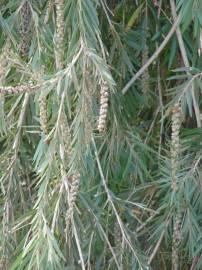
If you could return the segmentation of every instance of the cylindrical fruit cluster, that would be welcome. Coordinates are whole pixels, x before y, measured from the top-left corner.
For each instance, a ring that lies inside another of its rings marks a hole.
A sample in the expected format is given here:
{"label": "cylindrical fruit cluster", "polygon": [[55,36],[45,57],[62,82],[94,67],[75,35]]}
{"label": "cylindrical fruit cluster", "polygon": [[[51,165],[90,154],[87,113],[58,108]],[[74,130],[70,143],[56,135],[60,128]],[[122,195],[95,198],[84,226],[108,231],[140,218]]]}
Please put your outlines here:
{"label": "cylindrical fruit cluster", "polygon": [[177,161],[179,153],[180,147],[180,139],[179,137],[181,125],[181,109],[179,104],[177,104],[173,107],[172,112],[172,125],[171,144],[171,161],[172,179],[171,186],[174,191],[177,191],[177,171],[178,163]]}
{"label": "cylindrical fruit cluster", "polygon": [[39,98],[40,114],[40,122],[41,128],[44,134],[46,135],[48,134],[48,130],[47,123],[48,122],[47,117],[46,101],[46,96],[42,95]]}
{"label": "cylindrical fruit cluster", "polygon": [[101,88],[100,95],[101,95],[100,100],[100,109],[99,114],[98,125],[97,127],[99,132],[102,133],[104,130],[105,132],[106,126],[107,116],[108,108],[109,92],[109,88],[106,82],[104,82],[101,84]]}
{"label": "cylindrical fruit cluster", "polygon": [[62,69],[64,64],[64,0],[55,0],[56,14],[56,34],[55,38],[56,52],[56,66],[57,70]]}
{"label": "cylindrical fruit cluster", "polygon": [[73,217],[74,209],[78,192],[79,188],[80,180],[80,175],[79,173],[75,173],[72,177],[71,186],[71,188],[69,196],[69,206],[68,210],[66,214],[66,232],[68,232],[69,226]]}
{"label": "cylindrical fruit cluster", "polygon": [[27,55],[29,51],[29,45],[30,37],[29,33],[30,27],[31,16],[31,12],[29,4],[26,0],[21,9],[21,37],[20,52],[23,57]]}

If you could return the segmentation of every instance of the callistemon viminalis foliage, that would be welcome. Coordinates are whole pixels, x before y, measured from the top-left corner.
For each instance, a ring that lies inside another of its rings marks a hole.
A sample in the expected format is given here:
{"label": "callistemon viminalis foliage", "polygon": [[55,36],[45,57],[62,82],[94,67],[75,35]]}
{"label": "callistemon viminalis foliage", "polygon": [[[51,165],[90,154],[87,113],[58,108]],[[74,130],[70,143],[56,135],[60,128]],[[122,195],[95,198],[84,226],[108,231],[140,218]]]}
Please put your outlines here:
{"label": "callistemon viminalis foliage", "polygon": [[[61,70],[64,66],[64,11],[65,7],[64,4],[64,0],[55,0],[56,16],[56,25],[55,44],[56,66],[56,70]],[[66,233],[68,232],[72,217],[73,217],[73,213],[80,182],[80,175],[78,172],[74,172],[72,176],[71,177],[71,183],[68,202],[69,206],[66,216]],[[65,150],[60,152],[64,152],[68,158],[66,159],[70,161],[70,156],[72,152],[71,143],[71,138],[67,121],[64,109],[62,109],[60,118],[59,122],[61,130],[62,130],[62,134]],[[61,173],[64,174],[65,170],[63,166],[62,165]]]}
{"label": "callistemon viminalis foliage", "polygon": [[23,57],[27,55],[29,51],[30,35],[30,30],[31,12],[30,7],[28,1],[27,2],[26,0],[21,9],[21,39],[20,48],[20,52]]}
{"label": "callistemon viminalis foliage", "polygon": [[[42,92],[39,98],[39,111],[40,123],[42,132],[46,135],[48,134],[48,127],[47,110],[47,106],[46,101],[47,103],[47,97]],[[49,0],[47,4],[46,12],[44,20],[45,25],[48,22],[49,16],[50,11],[52,6],[52,2],[53,1]]]}
{"label": "callistemon viminalis foliage", "polygon": [[[176,103],[172,110],[172,124],[171,145],[171,169],[172,173],[171,186],[172,190],[176,193],[178,190],[178,183],[177,174],[179,166],[179,160],[178,162],[180,150],[180,139],[181,117],[181,109],[179,103]],[[181,214],[178,208],[176,211],[173,220],[173,233],[172,254],[172,262],[173,270],[175,270],[179,269],[179,257],[178,250],[180,242],[180,226]]]}
{"label": "callistemon viminalis foliage", "polygon": [[100,95],[100,109],[99,114],[98,125],[97,127],[99,132],[102,133],[104,130],[105,132],[107,119],[108,106],[109,92],[109,88],[106,82],[102,82],[101,84]]}

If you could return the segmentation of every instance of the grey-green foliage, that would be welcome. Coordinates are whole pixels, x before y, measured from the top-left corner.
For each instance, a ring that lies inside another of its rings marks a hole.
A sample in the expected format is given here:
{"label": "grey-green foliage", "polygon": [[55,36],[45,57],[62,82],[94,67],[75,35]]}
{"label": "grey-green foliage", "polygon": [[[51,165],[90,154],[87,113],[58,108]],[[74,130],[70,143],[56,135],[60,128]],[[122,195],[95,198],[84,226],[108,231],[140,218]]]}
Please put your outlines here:
{"label": "grey-green foliage", "polygon": [[[1,220],[0,233],[0,248],[1,266],[11,270],[34,269],[46,270],[63,269],[121,269],[171,269],[173,226],[177,213],[180,213],[180,243],[178,249],[179,269],[202,269],[201,181],[202,177],[201,164],[201,128],[196,119],[200,119],[201,98],[201,26],[202,22],[200,12],[201,0],[176,1],[176,8],[181,17],[180,29],[190,67],[184,67],[178,41],[175,35],[154,62],[146,69],[147,87],[146,96],[143,87],[145,75],[141,76],[123,96],[121,90],[141,66],[145,47],[147,58],[153,54],[170,30],[173,21],[171,13],[170,1],[139,1],[63,0],[18,1],[0,1],[0,42],[1,54],[0,59],[7,58],[6,64],[1,60],[0,67],[0,89],[10,86],[38,85],[37,90],[31,93],[4,95],[0,96],[0,216]],[[180,133],[180,151],[178,158],[177,182],[178,186],[177,193],[172,190],[172,159],[170,150],[171,140],[171,110],[177,101],[182,107],[182,123]],[[101,83],[107,84],[109,89],[109,108],[107,114],[107,125],[104,133],[98,133],[97,122],[99,116]],[[64,3],[64,44],[57,44],[56,25],[56,6],[58,2]],[[66,218],[71,202],[72,180],[75,173],[80,174],[79,190],[75,197],[76,201],[70,224],[67,228]],[[28,38],[23,37],[21,12],[25,1],[29,7],[30,16]],[[43,113],[45,113],[47,134],[44,134],[40,118],[40,98],[44,96]],[[56,62],[58,48],[64,50],[64,67],[58,70]],[[21,41],[28,42],[28,51],[24,56],[20,52]],[[9,50],[5,49],[9,41]]]}

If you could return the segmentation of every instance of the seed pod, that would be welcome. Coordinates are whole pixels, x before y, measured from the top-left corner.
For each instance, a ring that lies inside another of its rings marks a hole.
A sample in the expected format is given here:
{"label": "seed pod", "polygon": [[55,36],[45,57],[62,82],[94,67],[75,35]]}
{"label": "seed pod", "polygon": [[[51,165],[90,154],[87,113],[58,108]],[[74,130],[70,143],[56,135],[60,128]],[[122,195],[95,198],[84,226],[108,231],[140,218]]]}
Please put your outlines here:
{"label": "seed pod", "polygon": [[48,134],[48,130],[47,123],[48,122],[47,117],[46,102],[46,97],[43,95],[42,94],[39,98],[39,104],[40,108],[39,106],[40,112],[40,122],[41,128],[44,134],[46,135]]}
{"label": "seed pod", "polygon": [[27,55],[29,51],[30,35],[29,35],[31,16],[31,12],[29,4],[26,0],[21,9],[21,36],[20,53],[22,57],[28,56]]}
{"label": "seed pod", "polygon": [[0,57],[0,79],[1,81],[1,77],[4,76],[5,76],[6,69],[8,65],[8,58],[10,54],[11,48],[11,44],[10,40],[8,40],[6,41],[1,54]]}
{"label": "seed pod", "polygon": [[56,66],[57,70],[59,70],[63,68],[64,64],[64,0],[55,0],[56,14],[56,27],[55,40],[56,48],[55,46],[56,62]]}
{"label": "seed pod", "polygon": [[[66,225],[65,232],[67,236],[67,234],[69,230],[73,216],[74,208],[79,188],[80,178],[80,174],[76,171],[71,177],[71,185],[69,193],[69,199],[68,203],[69,207],[66,214],[66,220],[65,218]],[[61,112],[60,121],[60,125],[63,143],[64,145],[64,149],[60,149],[61,157],[63,161],[64,159],[64,152],[66,155],[68,165],[69,163],[72,151],[71,142],[71,136],[69,126],[67,121],[66,116],[64,111]],[[63,175],[65,172],[64,168],[61,170]]]}
{"label": "seed pod", "polygon": [[69,126],[67,121],[66,116],[64,111],[61,112],[60,121],[60,126],[61,130],[62,138],[64,145],[65,148],[64,151],[66,154],[67,159],[69,160],[71,155],[72,150],[71,147],[71,138]]}
{"label": "seed pod", "polygon": [[[0,85],[3,85],[4,83],[4,82],[6,75],[8,69],[9,69],[8,65],[9,67],[8,59],[10,55],[11,49],[11,44],[10,40],[6,40],[6,41],[1,54],[0,57]],[[3,106],[4,102],[4,98],[3,94],[0,93],[0,101],[2,104]]]}
{"label": "seed pod", "polygon": [[[174,192],[177,192],[178,188],[177,180],[178,160],[178,158],[180,150],[180,138],[179,133],[180,135],[181,121],[181,109],[179,103],[176,103],[172,110],[172,123],[171,144],[171,178],[172,176],[171,183],[171,187]],[[174,219],[173,229],[173,233],[172,254],[172,266],[174,270],[178,270],[179,266],[179,256],[178,252],[180,241],[180,227],[181,215],[179,211],[178,211]]]}
{"label": "seed pod", "polygon": [[65,230],[67,234],[71,223],[71,221],[73,217],[74,209],[78,192],[79,188],[80,180],[80,175],[79,173],[75,173],[72,177],[72,183],[69,196],[69,203],[68,201],[69,206],[68,210],[66,214],[66,220],[65,218],[66,223],[66,227]]}
{"label": "seed pod", "polygon": [[172,269],[177,270],[179,269],[179,258],[178,251],[181,238],[180,230],[180,226],[181,218],[180,214],[178,213],[175,218],[174,221],[173,229],[173,233],[172,250]]}
{"label": "seed pod", "polygon": [[105,82],[101,84],[101,88],[100,95],[101,95],[100,100],[100,110],[99,115],[98,124],[97,128],[100,133],[101,133],[105,130],[106,126],[107,115],[108,109],[108,102],[109,90],[108,86],[106,82]]}
{"label": "seed pod", "polygon": [[172,112],[172,125],[171,144],[171,163],[172,177],[171,186],[174,191],[177,191],[177,171],[178,163],[177,161],[179,153],[180,147],[180,141],[179,136],[181,124],[181,110],[179,104],[177,104],[173,107]]}
{"label": "seed pod", "polygon": [[29,93],[34,91],[38,89],[39,87],[38,85],[34,85],[29,84],[25,85],[21,85],[13,86],[8,86],[6,87],[0,86],[0,94],[14,94]]}

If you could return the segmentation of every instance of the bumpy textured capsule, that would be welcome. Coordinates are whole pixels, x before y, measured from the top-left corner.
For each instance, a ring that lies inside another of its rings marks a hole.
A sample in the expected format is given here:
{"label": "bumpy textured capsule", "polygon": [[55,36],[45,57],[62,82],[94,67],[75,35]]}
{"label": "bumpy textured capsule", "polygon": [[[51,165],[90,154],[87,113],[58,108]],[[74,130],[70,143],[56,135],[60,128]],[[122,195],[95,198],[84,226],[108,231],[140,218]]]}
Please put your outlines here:
{"label": "bumpy textured capsule", "polygon": [[8,58],[10,55],[11,48],[11,44],[10,40],[8,40],[6,41],[1,54],[0,57],[0,80],[2,76],[5,76],[5,71],[7,67],[8,63]]}
{"label": "bumpy textured capsule", "polygon": [[48,133],[48,129],[47,124],[48,122],[47,117],[46,102],[46,96],[41,95],[39,99],[39,103],[40,117],[40,122],[41,128],[44,134],[47,135]]}
{"label": "bumpy textured capsule", "polygon": [[36,85],[35,86],[30,84],[26,84],[28,85],[22,85],[12,86],[8,86],[6,87],[0,86],[0,94],[13,94],[28,93],[32,92],[38,89],[40,87]]}
{"label": "bumpy textured capsule", "polygon": [[[10,55],[11,49],[11,44],[10,40],[7,40],[5,43],[4,48],[3,46],[2,53],[0,55],[0,85],[4,84],[4,82],[7,70],[8,70],[8,66],[9,64],[8,59]],[[0,98],[2,102],[3,100],[3,93],[0,93]]]}
{"label": "bumpy textured capsule", "polygon": [[79,173],[75,173],[72,177],[72,182],[69,197],[69,206],[68,210],[66,214],[66,233],[67,233],[72,219],[73,217],[74,209],[76,201],[79,188],[80,180],[80,175]]}
{"label": "bumpy textured capsule", "polygon": [[106,128],[107,115],[108,109],[109,90],[108,86],[106,82],[105,82],[101,84],[101,88],[100,95],[101,95],[100,100],[100,108],[99,115],[98,124],[97,128],[100,133],[104,131]]}
{"label": "bumpy textured capsule", "polygon": [[180,147],[180,140],[179,136],[181,125],[181,110],[179,104],[177,104],[173,107],[172,112],[172,125],[171,144],[171,163],[172,177],[171,186],[174,191],[177,191],[177,171],[178,163],[177,161],[179,153]]}
{"label": "bumpy textured capsule", "polygon": [[63,68],[64,64],[64,0],[55,0],[56,14],[56,32],[55,36],[56,52],[56,66],[57,70],[59,70]]}
{"label": "bumpy textured capsule", "polygon": [[26,0],[21,9],[21,37],[20,52],[23,57],[27,55],[29,51],[30,36],[29,33],[30,29],[31,13],[30,7],[28,2]]}
{"label": "bumpy textured capsule", "polygon": [[[181,117],[181,109],[179,104],[178,103],[173,107],[172,112],[172,124],[171,145],[171,170],[172,172],[171,187],[176,193],[178,189],[177,180],[178,160],[178,158],[180,150],[180,139]],[[179,259],[178,250],[180,242],[180,223],[181,219],[179,211],[177,214],[176,212],[176,217],[174,218],[173,231],[172,255],[172,262],[173,270],[178,270],[179,266]]]}
{"label": "bumpy textured capsule", "polygon": [[[56,56],[56,69],[59,70],[63,68],[64,66],[64,0],[55,0],[56,14],[56,27],[55,42],[56,46],[55,50]],[[69,198],[69,206],[68,210],[66,214],[66,227],[65,231],[67,235],[71,223],[71,221],[73,217],[74,208],[79,188],[80,178],[80,174],[76,172],[75,173],[72,177],[72,184],[70,189]],[[61,155],[63,160],[63,153],[65,152],[68,160],[70,157],[72,152],[71,141],[71,136],[70,132],[65,113],[66,112],[62,111],[61,114],[59,122],[60,122],[60,126],[62,135],[63,142],[65,147],[64,151],[61,151]]]}
{"label": "bumpy textured capsule", "polygon": [[172,250],[172,264],[173,270],[178,270],[179,268],[179,257],[178,252],[181,238],[180,231],[181,219],[180,214],[177,214],[177,215],[174,221],[173,229],[173,233]]}
{"label": "bumpy textured capsule", "polygon": [[71,138],[69,126],[67,121],[66,116],[64,111],[61,112],[60,121],[60,126],[61,130],[62,138],[64,145],[65,148],[64,151],[68,160],[69,160],[69,159],[71,155],[72,150],[71,147]]}

